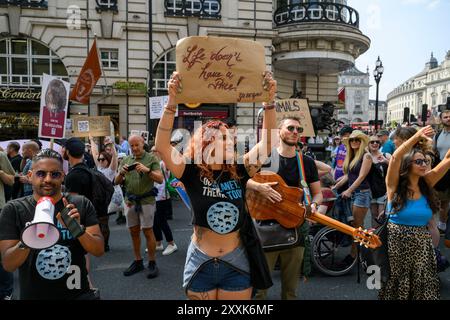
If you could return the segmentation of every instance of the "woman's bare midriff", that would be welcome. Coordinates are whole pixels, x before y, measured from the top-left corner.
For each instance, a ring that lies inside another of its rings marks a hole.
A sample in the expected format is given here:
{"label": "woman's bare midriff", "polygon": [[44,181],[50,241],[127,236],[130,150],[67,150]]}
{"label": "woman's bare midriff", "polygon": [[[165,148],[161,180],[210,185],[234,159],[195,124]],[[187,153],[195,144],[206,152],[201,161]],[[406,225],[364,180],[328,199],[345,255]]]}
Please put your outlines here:
{"label": "woman's bare midriff", "polygon": [[225,255],[233,251],[240,246],[239,230],[228,234],[222,235],[214,232],[209,229],[202,227],[198,226],[194,226],[194,233],[192,236],[192,240],[198,247],[202,251],[206,254],[211,257],[220,257]]}

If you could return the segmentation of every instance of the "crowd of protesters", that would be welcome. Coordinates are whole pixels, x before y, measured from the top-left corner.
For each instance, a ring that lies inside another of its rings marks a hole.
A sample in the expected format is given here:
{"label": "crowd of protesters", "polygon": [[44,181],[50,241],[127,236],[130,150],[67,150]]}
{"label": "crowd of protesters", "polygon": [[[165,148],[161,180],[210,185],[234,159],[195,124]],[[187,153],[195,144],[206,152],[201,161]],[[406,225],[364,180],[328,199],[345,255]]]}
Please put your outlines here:
{"label": "crowd of protesters", "polygon": [[[305,246],[263,253],[260,243],[249,236],[253,224],[246,211],[243,197],[246,189],[253,190],[274,204],[283,198],[271,185],[257,183],[251,179],[271,153],[279,158],[280,166],[277,172],[291,186],[302,185],[309,196],[304,198],[314,213],[322,205],[333,206],[325,200],[337,195],[336,205],[343,214],[345,222],[355,227],[377,228],[388,218],[390,274],[379,293],[379,299],[439,299],[440,286],[438,273],[448,267],[448,263],[438,249],[442,234],[446,245],[450,245],[449,209],[450,195],[450,109],[440,113],[441,128],[402,126],[390,131],[385,129],[372,134],[347,127],[340,128],[339,135],[326,138],[330,157],[324,161],[316,160],[306,141],[299,143],[303,129],[298,118],[288,118],[276,124],[273,98],[276,92],[276,83],[268,72],[262,77],[271,98],[264,105],[264,129],[279,130],[279,142],[266,137],[243,155],[242,164],[238,164],[235,151],[236,138],[226,123],[217,120],[209,121],[194,133],[191,144],[184,154],[174,148],[171,139],[176,96],[182,86],[182,78],[175,72],[169,83],[169,101],[159,125],[154,148],[148,145],[142,136],[120,137],[116,142],[110,137],[89,137],[88,143],[78,138],[61,141],[61,152],[43,149],[38,139],[25,143],[9,142],[6,152],[0,151],[0,249],[2,260],[0,267],[0,299],[11,299],[13,292],[13,271],[19,270],[21,299],[98,299],[100,293],[90,275],[90,256],[100,256],[111,250],[110,241],[109,217],[117,213],[117,225],[125,222],[131,238],[130,245],[134,259],[123,275],[128,277],[147,269],[147,279],[158,277],[157,250],[168,256],[178,250],[169,222],[172,215],[171,182],[178,178],[177,185],[184,187],[192,202],[194,231],[187,254],[183,283],[188,299],[250,299],[255,292],[257,299],[264,299],[271,284],[271,272],[278,260],[282,273],[281,299],[295,299]],[[58,213],[67,206],[79,232],[56,216],[58,229],[70,231],[53,248],[40,251],[29,248],[20,238],[22,230],[32,218],[37,201],[44,196],[52,198]],[[59,274],[43,261],[60,255],[67,251],[83,276],[81,288],[74,291],[63,287],[68,274]],[[97,183],[108,184],[111,190],[109,205],[99,206]],[[199,164],[195,162],[195,149],[198,145],[207,158]],[[356,244],[342,263],[351,263],[357,255]],[[141,248],[142,233],[145,237],[147,266]],[[224,153],[226,161],[216,161],[217,153]],[[324,139],[315,137],[310,143],[322,143]],[[68,161],[69,170],[64,170],[63,161]],[[370,213],[370,226],[364,224]],[[261,160],[254,164],[248,161],[255,158]]]}

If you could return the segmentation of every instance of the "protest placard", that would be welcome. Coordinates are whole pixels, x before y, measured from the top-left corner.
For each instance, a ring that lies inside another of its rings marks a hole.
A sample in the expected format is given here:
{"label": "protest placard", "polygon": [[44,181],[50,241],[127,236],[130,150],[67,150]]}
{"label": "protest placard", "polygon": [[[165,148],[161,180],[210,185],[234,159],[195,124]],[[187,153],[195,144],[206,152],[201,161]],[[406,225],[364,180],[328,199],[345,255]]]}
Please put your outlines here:
{"label": "protest placard", "polygon": [[85,116],[76,116],[72,118],[73,137],[89,137],[87,136],[99,137],[110,136],[110,116],[91,116],[93,117]]}
{"label": "protest placard", "polygon": [[176,48],[176,68],[182,78],[182,91],[177,97],[177,103],[226,103],[249,102],[260,102],[268,100],[268,91],[263,88],[263,75],[266,70],[264,46],[257,42],[232,38],[218,37],[189,37],[178,40]]}
{"label": "protest placard", "polygon": [[286,99],[276,101],[277,124],[283,119],[289,117],[294,117],[299,119],[304,132],[299,135],[306,137],[314,137],[315,133],[313,125],[309,107],[307,99]]}
{"label": "protest placard", "polygon": [[42,90],[40,108],[40,112],[38,136],[43,138],[60,139],[65,137],[65,131],[67,110],[69,98],[70,84],[55,77],[44,74],[42,84]]}

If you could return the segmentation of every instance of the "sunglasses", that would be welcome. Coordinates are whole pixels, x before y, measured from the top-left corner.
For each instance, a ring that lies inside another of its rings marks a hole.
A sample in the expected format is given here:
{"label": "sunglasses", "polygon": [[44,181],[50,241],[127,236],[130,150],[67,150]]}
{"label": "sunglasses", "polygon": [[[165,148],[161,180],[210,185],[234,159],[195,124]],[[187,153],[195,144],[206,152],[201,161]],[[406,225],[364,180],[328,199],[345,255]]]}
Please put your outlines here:
{"label": "sunglasses", "polygon": [[107,159],[103,158],[98,158],[97,160],[101,162],[101,161],[105,161]]}
{"label": "sunglasses", "polygon": [[298,133],[303,133],[304,129],[301,127],[292,126],[288,126],[287,129],[288,131],[292,133],[295,129],[297,132]]}
{"label": "sunglasses", "polygon": [[349,141],[350,143],[355,142],[361,142],[361,139],[357,138],[353,138],[349,139]]}
{"label": "sunglasses", "polygon": [[52,179],[60,179],[62,176],[64,174],[60,171],[49,171],[39,170],[35,172],[35,174],[36,176],[41,179],[45,179],[46,178],[49,173],[51,178]]}
{"label": "sunglasses", "polygon": [[419,166],[425,166],[423,165],[427,166],[431,163],[430,160],[426,159],[415,159],[417,160],[413,160],[412,162]]}
{"label": "sunglasses", "polygon": [[374,145],[372,144],[378,144],[378,145],[382,142],[378,141],[370,141],[370,144]]}

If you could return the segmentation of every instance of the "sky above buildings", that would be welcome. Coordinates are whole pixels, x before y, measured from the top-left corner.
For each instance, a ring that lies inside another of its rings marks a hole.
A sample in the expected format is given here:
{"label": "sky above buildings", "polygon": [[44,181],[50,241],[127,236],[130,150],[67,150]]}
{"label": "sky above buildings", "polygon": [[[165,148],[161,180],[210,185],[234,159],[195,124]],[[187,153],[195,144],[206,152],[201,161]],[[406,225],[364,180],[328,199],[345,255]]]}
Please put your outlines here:
{"label": "sky above buildings", "polygon": [[450,0],[349,0],[348,5],[356,9],[360,15],[360,30],[371,39],[371,48],[356,60],[356,67],[364,73],[369,66],[372,87],[370,93],[370,98],[375,99],[376,87],[373,75],[376,60],[379,55],[385,68],[385,72],[380,83],[380,100],[385,100],[389,92],[410,78],[422,71],[432,52],[437,59],[441,63],[450,47]]}

